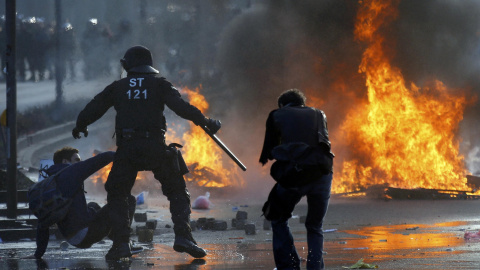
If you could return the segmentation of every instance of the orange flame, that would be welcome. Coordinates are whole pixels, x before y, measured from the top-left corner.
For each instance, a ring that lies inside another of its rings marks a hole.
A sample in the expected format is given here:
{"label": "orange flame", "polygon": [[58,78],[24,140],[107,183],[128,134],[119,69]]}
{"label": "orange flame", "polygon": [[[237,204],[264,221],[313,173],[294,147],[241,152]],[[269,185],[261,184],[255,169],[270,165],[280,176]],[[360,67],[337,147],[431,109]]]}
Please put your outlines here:
{"label": "orange flame", "polygon": [[113,163],[110,163],[96,172],[91,178],[93,184],[101,183],[105,183],[111,170],[112,166]]}
{"label": "orange flame", "polygon": [[356,158],[339,160],[344,163],[336,168],[335,180],[332,189],[336,193],[359,191],[371,185],[382,184],[400,188],[428,188],[458,190],[468,190],[465,177],[467,173],[463,163],[464,159],[459,153],[459,144],[454,135],[462,118],[464,109],[467,104],[465,96],[453,96],[442,82],[436,81],[421,89],[413,84],[408,88],[400,70],[391,66],[383,45],[384,38],[378,30],[397,16],[395,8],[399,1],[394,0],[371,0],[361,2],[357,19],[355,34],[357,40],[366,42],[368,45],[363,54],[359,72],[365,74],[368,93],[368,101],[351,111],[341,127],[341,141],[350,147]]}
{"label": "orange flame", "polygon": [[[185,144],[183,157],[188,165],[191,172],[186,175],[187,181],[197,181],[197,185],[209,187],[243,186],[243,179],[239,176],[239,171],[234,162],[230,160],[224,161],[222,151],[208,135],[199,127],[190,122],[190,130],[184,133],[182,138]],[[181,92],[187,95],[190,103],[199,109],[203,113],[210,107],[205,98],[200,92],[201,86],[191,90],[187,88],[183,88]]]}

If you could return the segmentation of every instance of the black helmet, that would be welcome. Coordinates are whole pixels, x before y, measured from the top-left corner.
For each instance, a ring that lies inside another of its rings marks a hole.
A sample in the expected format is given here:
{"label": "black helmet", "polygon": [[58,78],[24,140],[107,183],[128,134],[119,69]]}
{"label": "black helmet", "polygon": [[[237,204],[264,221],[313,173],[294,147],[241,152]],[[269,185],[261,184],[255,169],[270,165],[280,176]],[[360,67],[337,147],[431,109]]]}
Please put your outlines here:
{"label": "black helmet", "polygon": [[151,52],[146,47],[138,45],[130,48],[127,50],[124,56],[120,61],[123,67],[127,72],[140,73],[158,73],[160,72],[152,67],[153,63],[152,56]]}

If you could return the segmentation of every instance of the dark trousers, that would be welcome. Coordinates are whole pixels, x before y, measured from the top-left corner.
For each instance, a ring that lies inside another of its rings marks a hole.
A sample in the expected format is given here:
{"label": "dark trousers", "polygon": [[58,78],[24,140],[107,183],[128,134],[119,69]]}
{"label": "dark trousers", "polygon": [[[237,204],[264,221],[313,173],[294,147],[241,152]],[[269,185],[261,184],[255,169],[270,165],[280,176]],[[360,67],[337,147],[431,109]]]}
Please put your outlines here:
{"label": "dark trousers", "polygon": [[[110,222],[109,215],[110,208],[108,204],[101,208],[97,203],[91,202],[88,205],[90,211],[95,211],[96,213],[92,221],[89,222],[88,227],[88,231],[85,237],[80,244],[75,247],[82,248],[90,248],[93,244],[102,240],[106,237],[114,238],[112,233],[112,223]],[[129,196],[129,206],[128,213],[131,225],[132,218],[135,212],[136,200],[135,196]]]}
{"label": "dark trousers", "polygon": [[280,185],[275,186],[277,194],[280,199],[279,205],[283,209],[282,218],[276,220],[272,220],[273,242],[273,248],[274,258],[277,269],[281,270],[288,269],[300,269],[300,259],[298,254],[294,245],[294,240],[288,225],[288,221],[295,207],[304,195],[307,197],[308,210],[305,224],[307,231],[308,257],[307,258],[307,269],[324,269],[323,254],[323,234],[322,230],[323,220],[327,211],[330,195],[332,179],[332,174],[322,176],[319,180],[301,187],[291,188],[286,188]]}
{"label": "dark trousers", "polygon": [[166,172],[169,168],[165,167],[165,154],[164,145],[154,142],[146,140],[133,140],[135,141],[123,142],[118,148],[113,163],[112,168],[105,185],[107,193],[107,201],[111,208],[109,215],[111,221],[115,224],[112,228],[114,235],[113,243],[124,243],[129,241],[130,228],[130,224],[127,210],[129,206],[128,197],[135,182],[138,171],[147,170],[151,170],[155,178],[160,181],[163,193],[170,202],[170,211],[172,215],[172,220],[174,224],[174,232],[177,234],[190,235],[191,229],[189,224],[190,214],[190,196],[186,188],[186,184],[183,175]]}

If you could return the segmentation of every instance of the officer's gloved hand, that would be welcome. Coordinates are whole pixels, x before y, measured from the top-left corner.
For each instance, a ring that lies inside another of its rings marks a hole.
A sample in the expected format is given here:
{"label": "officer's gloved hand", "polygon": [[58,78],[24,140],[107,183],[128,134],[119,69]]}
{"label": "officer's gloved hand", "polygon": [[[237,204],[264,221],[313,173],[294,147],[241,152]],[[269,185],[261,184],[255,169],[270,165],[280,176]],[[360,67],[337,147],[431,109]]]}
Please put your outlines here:
{"label": "officer's gloved hand", "polygon": [[215,134],[221,127],[221,122],[218,120],[213,119],[209,118],[207,118],[206,121],[206,126],[212,134]]}
{"label": "officer's gloved hand", "polygon": [[80,133],[83,133],[85,137],[88,137],[88,130],[87,128],[81,129],[80,129],[77,127],[75,127],[72,131],[72,136],[76,139],[82,138],[81,137]]}

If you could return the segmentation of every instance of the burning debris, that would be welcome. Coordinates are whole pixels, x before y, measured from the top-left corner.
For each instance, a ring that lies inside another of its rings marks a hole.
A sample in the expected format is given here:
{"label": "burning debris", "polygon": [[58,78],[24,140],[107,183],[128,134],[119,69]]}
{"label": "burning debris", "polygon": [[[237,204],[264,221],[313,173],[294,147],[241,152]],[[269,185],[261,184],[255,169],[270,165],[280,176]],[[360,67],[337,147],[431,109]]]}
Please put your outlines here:
{"label": "burning debris", "polygon": [[383,29],[398,16],[397,1],[370,1],[362,3],[358,11],[355,32],[356,39],[367,44],[359,70],[365,76],[368,98],[364,103],[352,109],[341,127],[341,139],[335,138],[340,142],[345,142],[346,146],[351,148],[356,157],[345,158],[337,169],[337,177],[332,188],[335,193],[353,192],[381,184],[389,184],[389,196],[400,197],[462,197],[468,188],[463,158],[459,152],[459,142],[454,138],[468,100],[464,95],[454,96],[441,81],[433,81],[422,88],[412,83],[409,87],[400,70],[391,64],[391,53],[386,46],[386,36],[382,33]]}
{"label": "burning debris", "polygon": [[387,188],[385,191],[386,198],[397,199],[446,199],[453,200],[480,199],[480,195],[475,195],[468,191],[449,190],[431,189],[420,188],[416,189]]}
{"label": "burning debris", "polygon": [[336,196],[343,197],[364,197],[372,199],[392,200],[390,199],[399,200],[475,200],[480,199],[480,195],[477,194],[478,185],[480,182],[480,177],[466,176],[470,179],[474,179],[476,183],[469,183],[470,186],[475,187],[471,190],[459,190],[437,189],[417,188],[411,189],[390,187],[386,184],[373,185],[361,191],[336,194]]}
{"label": "burning debris", "polygon": [[212,169],[208,167],[203,167],[199,166],[198,162],[196,162],[188,166],[188,168],[190,172],[185,176],[186,180],[192,183],[194,183],[198,186],[216,186],[220,187],[224,186],[222,183],[222,178]]}
{"label": "burning debris", "polygon": [[467,180],[467,185],[473,189],[473,191],[478,191],[476,190],[480,189],[480,177],[471,175],[468,175],[466,176]]}

